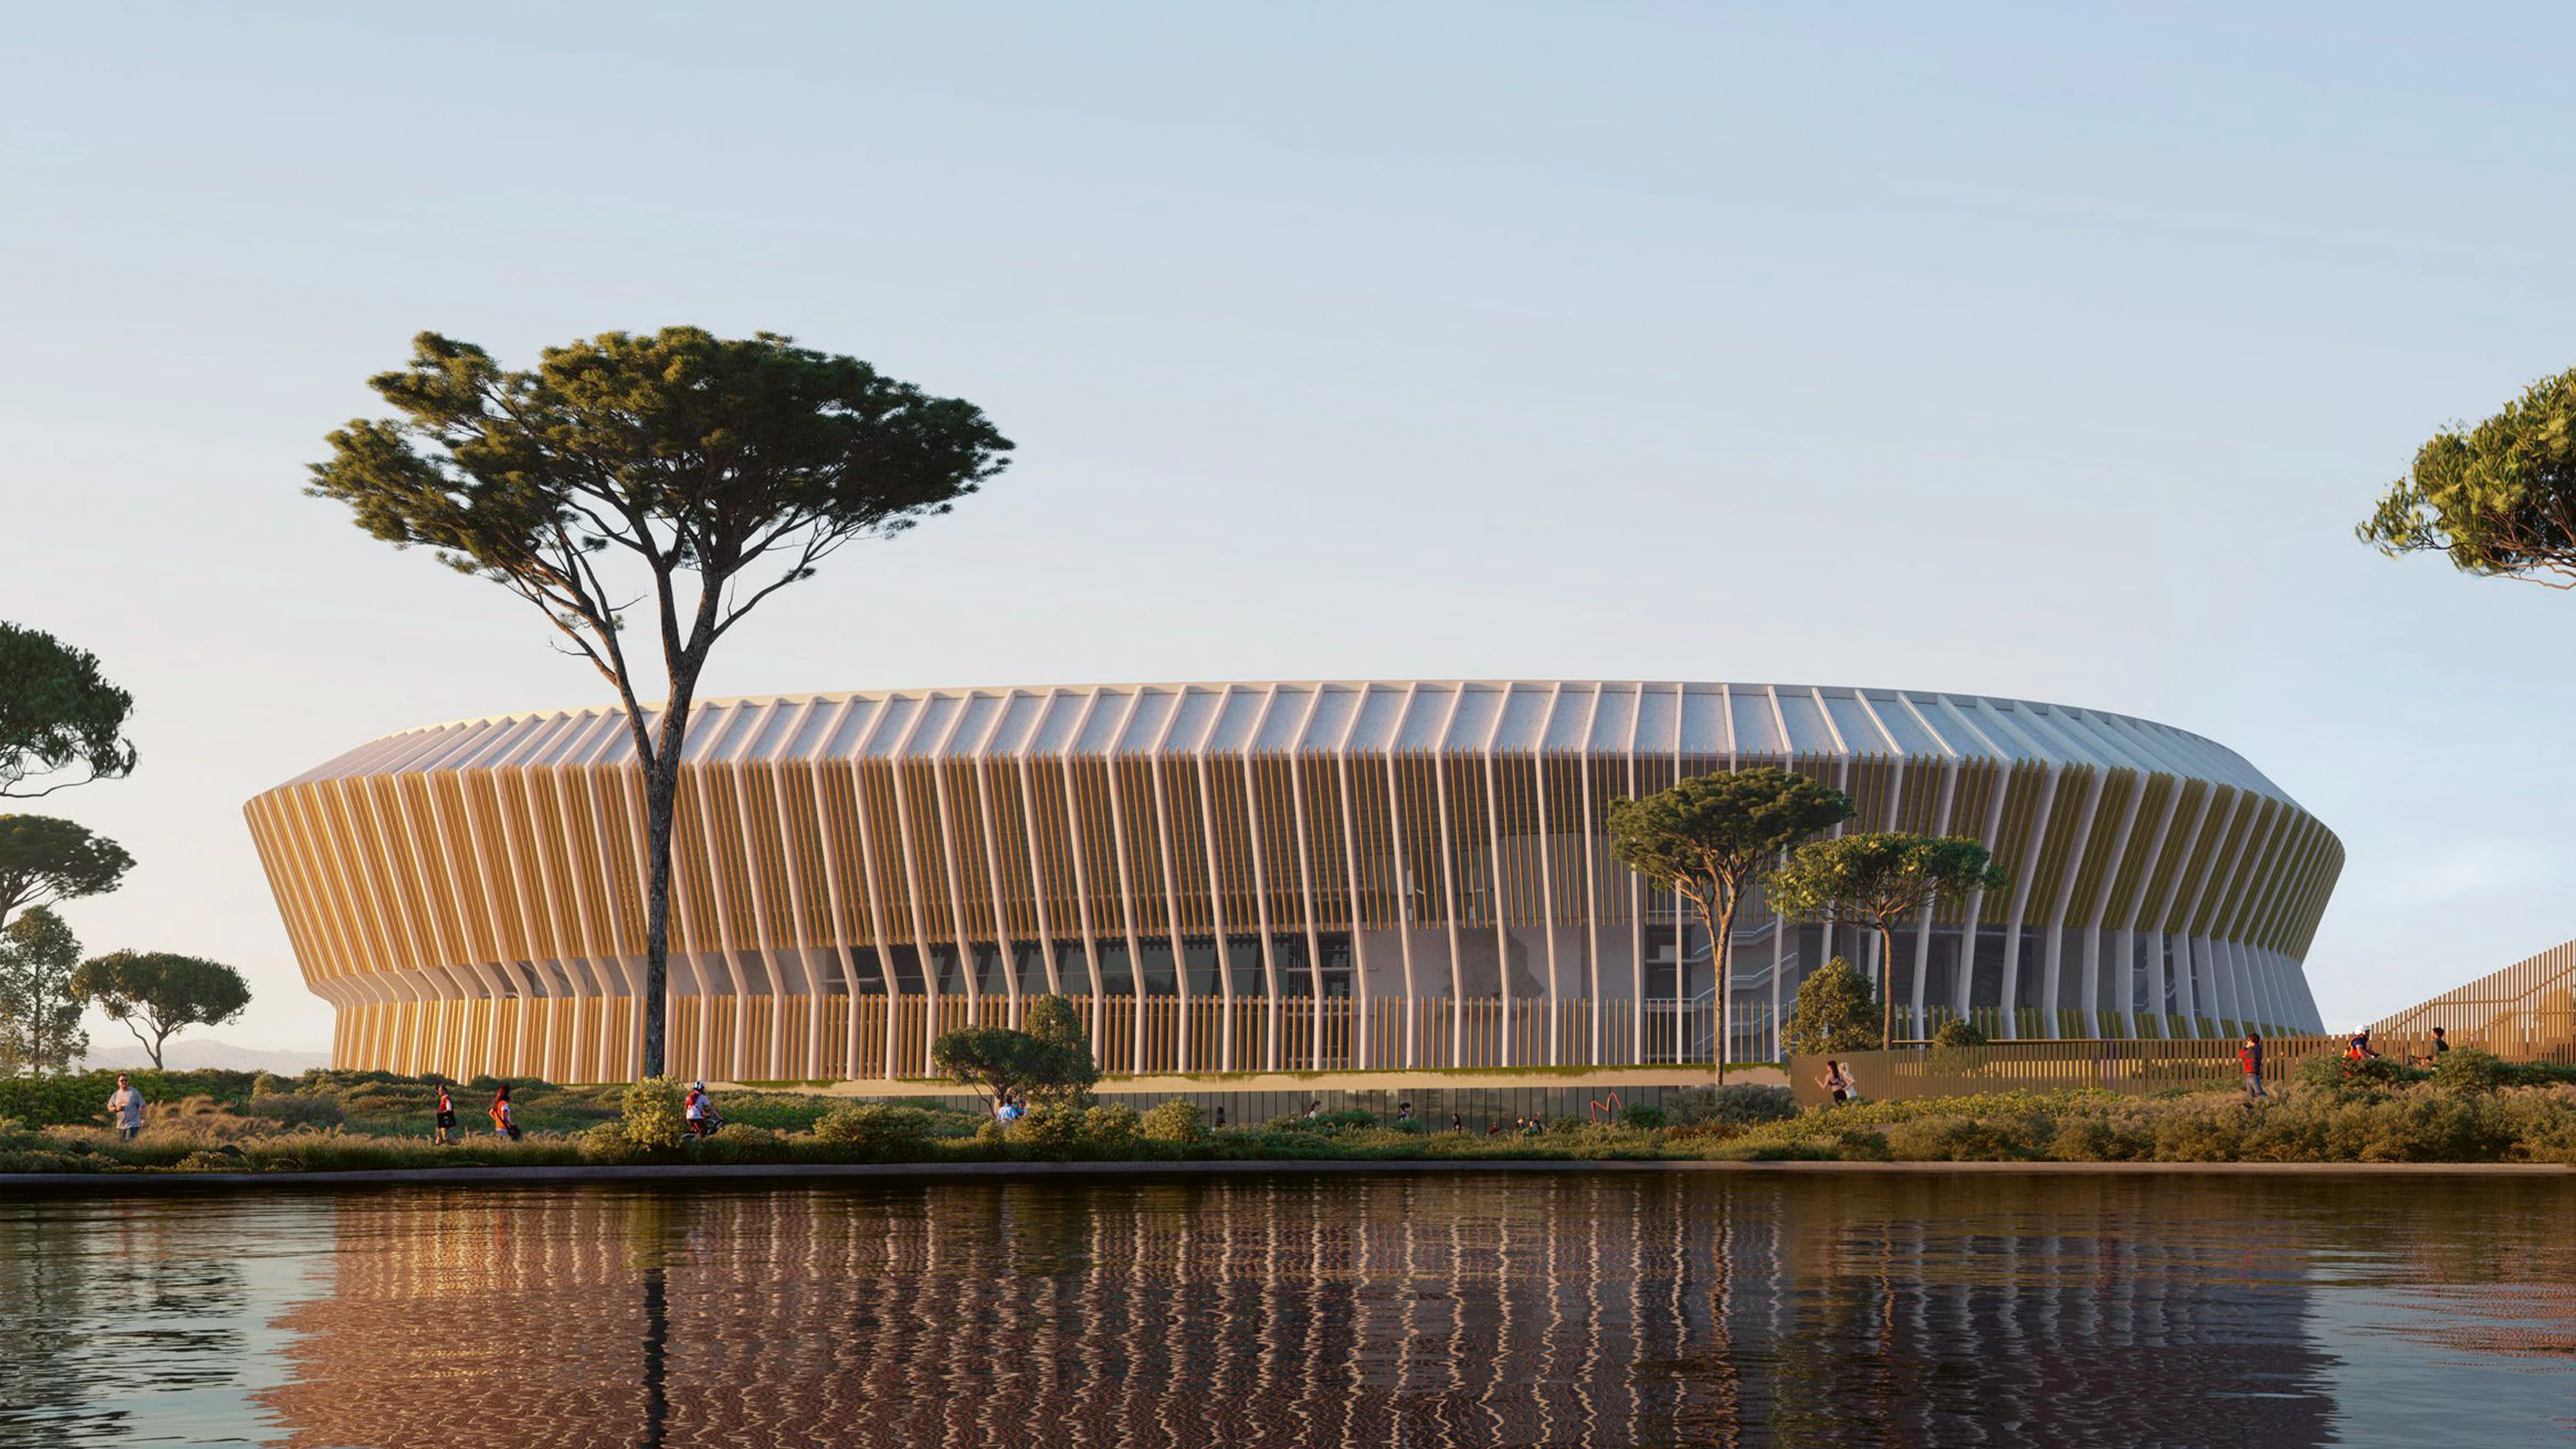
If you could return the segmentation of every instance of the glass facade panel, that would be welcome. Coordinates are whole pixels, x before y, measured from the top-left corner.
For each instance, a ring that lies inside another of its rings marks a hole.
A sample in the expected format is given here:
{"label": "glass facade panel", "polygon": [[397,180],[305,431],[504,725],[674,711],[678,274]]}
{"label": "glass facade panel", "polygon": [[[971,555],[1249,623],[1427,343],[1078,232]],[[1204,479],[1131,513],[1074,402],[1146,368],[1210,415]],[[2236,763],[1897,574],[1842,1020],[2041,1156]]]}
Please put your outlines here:
{"label": "glass facade panel", "polygon": [[1217,997],[1224,994],[1217,940],[1212,935],[1184,938],[1181,954],[1182,968],[1188,980],[1190,993],[1199,998]]}
{"label": "glass facade panel", "polygon": [[1139,942],[1141,980],[1144,993],[1155,995],[1176,995],[1179,989],[1172,945],[1168,937],[1146,937]]}
{"label": "glass facade panel", "polygon": [[907,944],[891,946],[887,952],[892,963],[897,990],[902,994],[921,996],[926,991],[919,954],[915,947]]}
{"label": "glass facade panel", "polygon": [[1131,996],[1136,994],[1133,969],[1126,940],[1113,938],[1100,940],[1097,945],[1102,994],[1108,996]]}
{"label": "glass facade panel", "polygon": [[1991,1011],[2000,1008],[2005,954],[2008,936],[2007,928],[1996,924],[1979,927],[1975,947],[1970,999],[1972,1009]]}
{"label": "glass facade panel", "polygon": [[1069,995],[1088,995],[1092,993],[1092,974],[1090,961],[1083,942],[1076,940],[1054,943],[1058,967],[1065,993]]}

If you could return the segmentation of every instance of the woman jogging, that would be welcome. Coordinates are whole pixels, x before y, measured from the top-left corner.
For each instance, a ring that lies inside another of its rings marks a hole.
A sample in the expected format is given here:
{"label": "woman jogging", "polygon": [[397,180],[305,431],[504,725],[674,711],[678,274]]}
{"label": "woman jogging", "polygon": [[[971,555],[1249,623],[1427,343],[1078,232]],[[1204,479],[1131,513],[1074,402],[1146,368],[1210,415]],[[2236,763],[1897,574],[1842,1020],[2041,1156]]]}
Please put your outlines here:
{"label": "woman jogging", "polygon": [[498,1085],[488,1112],[496,1135],[515,1141],[522,1138],[521,1129],[516,1125],[508,1085],[505,1081]]}
{"label": "woman jogging", "polygon": [[1818,1079],[1818,1085],[1828,1091],[1834,1104],[1840,1105],[1855,1099],[1857,1095],[1856,1086],[1849,1072],[1838,1059],[1828,1059],[1824,1076]]}

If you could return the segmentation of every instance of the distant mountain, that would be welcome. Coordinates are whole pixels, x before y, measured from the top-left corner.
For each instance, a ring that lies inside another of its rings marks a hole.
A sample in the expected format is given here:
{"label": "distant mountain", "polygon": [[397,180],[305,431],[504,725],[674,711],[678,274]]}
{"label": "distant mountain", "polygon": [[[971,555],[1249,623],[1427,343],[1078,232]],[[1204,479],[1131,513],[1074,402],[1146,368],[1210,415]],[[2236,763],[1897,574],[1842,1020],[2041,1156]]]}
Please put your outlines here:
{"label": "distant mountain", "polygon": [[[171,1070],[211,1069],[270,1072],[284,1077],[331,1065],[329,1053],[245,1048],[218,1040],[180,1037],[165,1046],[164,1061]],[[139,1045],[128,1044],[92,1052],[83,1062],[87,1069],[131,1070],[150,1066],[149,1057]]]}

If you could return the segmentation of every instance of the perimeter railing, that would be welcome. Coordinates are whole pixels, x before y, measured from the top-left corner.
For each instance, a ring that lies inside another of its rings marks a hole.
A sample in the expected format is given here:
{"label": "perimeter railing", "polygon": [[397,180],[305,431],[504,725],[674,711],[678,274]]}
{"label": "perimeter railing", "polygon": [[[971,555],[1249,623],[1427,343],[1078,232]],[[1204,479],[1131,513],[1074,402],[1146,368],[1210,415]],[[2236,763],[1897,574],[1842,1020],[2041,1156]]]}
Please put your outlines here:
{"label": "perimeter railing", "polygon": [[[2174,1089],[2203,1090],[2241,1085],[2240,1041],[2124,1039],[1999,1042],[1977,1047],[1921,1046],[1843,1054],[1836,1058],[1852,1073],[1863,1099],[1890,1100],[1962,1096],[1993,1092],[2093,1089],[2143,1096]],[[2267,1083],[2284,1079],[2310,1058],[2347,1051],[2347,1037],[2301,1035],[2266,1037],[2263,1074]],[[1826,1102],[1825,1057],[1799,1055],[1789,1063],[1793,1095],[1802,1106]],[[2430,1034],[2373,1033],[2373,1049],[2400,1062],[2429,1062],[2433,1050]]]}
{"label": "perimeter railing", "polygon": [[2439,1026],[2455,1046],[2479,1046],[2512,1060],[2576,1061],[2576,941],[2569,941],[2374,1023],[2373,1033],[2427,1034]]}

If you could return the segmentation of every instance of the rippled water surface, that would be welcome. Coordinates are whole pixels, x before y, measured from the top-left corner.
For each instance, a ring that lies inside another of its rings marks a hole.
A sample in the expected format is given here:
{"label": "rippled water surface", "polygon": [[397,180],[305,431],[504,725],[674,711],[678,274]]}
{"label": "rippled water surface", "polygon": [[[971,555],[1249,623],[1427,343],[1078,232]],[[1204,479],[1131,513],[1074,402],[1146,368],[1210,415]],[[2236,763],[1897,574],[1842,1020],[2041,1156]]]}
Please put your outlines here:
{"label": "rippled water surface", "polygon": [[572,1446],[1429,1445],[2526,1445],[2576,1441],[2576,1185],[2566,1180],[1961,1176],[1479,1175],[796,1187],[737,1190],[467,1189],[148,1198],[0,1197],[0,1445]]}

